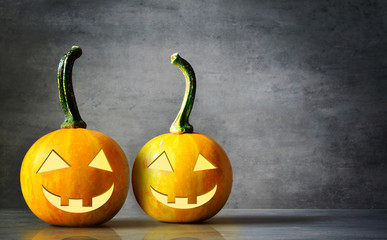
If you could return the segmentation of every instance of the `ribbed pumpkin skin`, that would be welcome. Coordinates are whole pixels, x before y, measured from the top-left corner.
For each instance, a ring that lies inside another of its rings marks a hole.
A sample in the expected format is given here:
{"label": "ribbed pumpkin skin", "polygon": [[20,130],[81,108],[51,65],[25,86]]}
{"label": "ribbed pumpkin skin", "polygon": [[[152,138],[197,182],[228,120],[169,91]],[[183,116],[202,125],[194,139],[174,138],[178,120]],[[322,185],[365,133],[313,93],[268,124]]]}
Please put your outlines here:
{"label": "ribbed pumpkin skin", "polygon": [[[228,198],[231,191],[232,181],[232,171],[229,159],[220,145],[210,138],[202,134],[197,133],[175,134],[168,133],[154,138],[145,144],[138,154],[133,167],[132,178],[133,190],[137,201],[144,211],[152,217],[160,221],[171,222],[195,222],[204,220],[213,216],[222,209]],[[184,197],[195,197],[203,194],[213,189],[217,184],[217,190],[213,198],[204,205],[189,209],[179,209],[170,207],[160,202],[153,196],[150,188],[151,186],[158,191],[168,195]],[[149,169],[148,167],[164,150],[167,155],[170,162],[173,168],[174,172],[165,171],[153,169]],[[199,153],[218,168],[199,171],[193,171],[198,157]]]}
{"label": "ribbed pumpkin skin", "polygon": [[[96,225],[107,221],[113,217],[121,208],[127,196],[129,180],[129,169],[126,157],[124,153],[117,143],[105,134],[95,131],[81,128],[61,129],[50,133],[42,137],[30,148],[25,157],[22,164],[20,176],[21,187],[24,198],[27,204],[34,214],[44,221],[51,224],[66,226],[87,226]],[[107,191],[112,185],[114,183],[114,189],[112,195],[106,203],[96,210],[84,213],[72,213],[60,210],[51,204],[44,195],[42,189],[42,185],[51,192],[57,195],[72,198],[90,199]],[[52,150],[59,154],[71,167],[47,172],[36,173]],[[113,172],[106,171],[88,166],[88,165],[102,148],[108,160]]]}

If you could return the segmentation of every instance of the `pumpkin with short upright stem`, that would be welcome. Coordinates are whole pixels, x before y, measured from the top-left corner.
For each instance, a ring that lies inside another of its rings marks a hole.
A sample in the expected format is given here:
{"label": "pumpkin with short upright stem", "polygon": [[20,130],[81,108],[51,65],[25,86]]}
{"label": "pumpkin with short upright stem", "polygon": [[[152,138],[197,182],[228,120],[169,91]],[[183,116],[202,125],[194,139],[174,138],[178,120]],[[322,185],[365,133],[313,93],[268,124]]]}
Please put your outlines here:
{"label": "pumpkin with short upright stem", "polygon": [[129,181],[129,169],[126,157],[119,145],[108,136],[100,132],[86,129],[86,123],[81,119],[75,99],[72,84],[72,70],[74,61],[81,56],[82,52],[81,48],[74,46],[60,61],[58,71],[58,81],[59,97],[65,116],[65,120],[60,129],[45,135],[35,142],[26,154],[21,167],[20,178],[21,187],[24,198],[28,206],[36,216],[50,224],[66,226],[89,226],[98,224],[108,221],[120,210],[127,196]]}
{"label": "pumpkin with short upright stem", "polygon": [[193,132],[193,127],[189,124],[188,120],[194,101],[196,86],[195,74],[190,64],[176,53],[171,56],[171,63],[175,65],[183,72],[186,82],[186,89],[184,99],[180,110],[170,129],[170,133],[164,134],[154,138],[145,144],[136,157],[133,168],[132,179],[133,190],[137,201],[143,210],[152,217],[161,221],[170,222],[195,222],[204,220],[213,216],[222,209],[228,198],[232,188],[232,170],[229,159],[220,145],[206,135]]}

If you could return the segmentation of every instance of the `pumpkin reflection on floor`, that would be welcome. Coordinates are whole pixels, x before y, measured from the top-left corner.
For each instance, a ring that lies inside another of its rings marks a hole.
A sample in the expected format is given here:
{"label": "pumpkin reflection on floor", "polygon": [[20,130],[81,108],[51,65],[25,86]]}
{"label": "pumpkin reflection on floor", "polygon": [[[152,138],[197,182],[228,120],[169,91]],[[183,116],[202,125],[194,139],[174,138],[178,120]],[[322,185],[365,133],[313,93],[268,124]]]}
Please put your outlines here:
{"label": "pumpkin reflection on floor", "polygon": [[39,231],[39,232],[32,236],[30,236],[36,232],[31,232],[32,234],[27,233],[22,239],[28,240],[32,239],[33,240],[94,240],[98,239],[109,240],[121,240],[121,237],[111,228],[106,227],[88,228],[66,228],[50,226]]}
{"label": "pumpkin reflection on floor", "polygon": [[217,231],[213,228],[207,225],[202,224],[188,225],[175,224],[171,225],[169,224],[157,227],[156,227],[147,232],[143,239],[146,240],[150,240],[163,239],[168,240],[179,239],[202,240],[220,239],[220,240],[224,239],[222,235]]}

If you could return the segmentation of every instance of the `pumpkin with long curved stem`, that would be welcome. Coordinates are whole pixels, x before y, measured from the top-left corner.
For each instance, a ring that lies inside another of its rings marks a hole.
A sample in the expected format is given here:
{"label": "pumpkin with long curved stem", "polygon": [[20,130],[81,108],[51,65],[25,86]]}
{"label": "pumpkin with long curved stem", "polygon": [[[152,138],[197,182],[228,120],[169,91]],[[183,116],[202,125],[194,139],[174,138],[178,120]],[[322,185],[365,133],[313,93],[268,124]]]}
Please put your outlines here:
{"label": "pumpkin with long curved stem", "polygon": [[232,170],[229,159],[220,145],[206,135],[193,132],[193,128],[188,120],[194,102],[196,87],[196,81],[194,72],[190,64],[176,53],[171,56],[171,63],[175,65],[183,72],[186,82],[186,90],[181,108],[170,129],[170,133],[164,134],[154,138],[145,144],[137,155],[133,168],[132,179],[133,190],[137,201],[143,210],[152,217],[161,221],[170,222],[195,222],[204,220],[213,216],[222,209],[230,194],[232,185]]}
{"label": "pumpkin with long curved stem", "polygon": [[27,153],[23,161],[20,174],[21,189],[26,203],[36,216],[50,224],[66,226],[87,226],[96,225],[107,221],[113,217],[122,206],[127,196],[129,181],[129,169],[126,157],[119,145],[108,136],[100,132],[86,129],[86,124],[81,118],[77,106],[72,85],[72,69],[75,60],[81,56],[82,52],[81,48],[74,46],[60,61],[58,71],[58,83],[59,97],[65,116],[65,120],[60,129],[50,133],[42,137],[34,143]]}

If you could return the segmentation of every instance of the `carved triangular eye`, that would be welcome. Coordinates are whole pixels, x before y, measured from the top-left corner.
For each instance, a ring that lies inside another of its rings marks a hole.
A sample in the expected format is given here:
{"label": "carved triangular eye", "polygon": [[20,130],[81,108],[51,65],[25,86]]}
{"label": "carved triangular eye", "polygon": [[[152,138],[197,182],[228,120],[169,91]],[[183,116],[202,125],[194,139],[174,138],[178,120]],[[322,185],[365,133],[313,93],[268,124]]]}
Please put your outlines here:
{"label": "carved triangular eye", "polygon": [[166,171],[170,171],[172,172],[174,171],[171,165],[165,152],[164,152],[158,156],[148,167],[148,168],[153,169]]}
{"label": "carved triangular eye", "polygon": [[194,168],[194,171],[199,171],[203,170],[216,169],[217,167],[215,166],[203,156],[204,155],[199,154],[197,161]]}
{"label": "carved triangular eye", "polygon": [[53,150],[52,150],[37,172],[38,173],[46,172],[70,167],[70,165],[65,161]]}
{"label": "carved triangular eye", "polygon": [[103,150],[101,149],[100,151],[94,158],[90,163],[89,166],[92,167],[108,171],[113,172],[112,168],[111,167]]}

